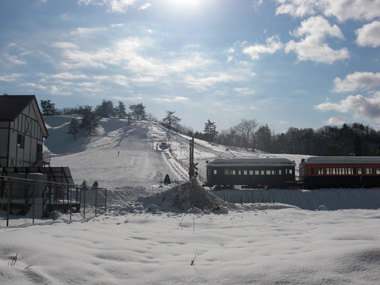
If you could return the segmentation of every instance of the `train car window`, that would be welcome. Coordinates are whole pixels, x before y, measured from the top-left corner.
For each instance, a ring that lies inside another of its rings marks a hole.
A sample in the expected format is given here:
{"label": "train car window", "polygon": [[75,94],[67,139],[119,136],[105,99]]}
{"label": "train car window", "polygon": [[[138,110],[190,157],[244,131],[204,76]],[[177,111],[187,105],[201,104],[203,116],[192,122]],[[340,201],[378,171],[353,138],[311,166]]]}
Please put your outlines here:
{"label": "train car window", "polygon": [[272,170],[272,175],[276,175],[276,170]]}
{"label": "train car window", "polygon": [[293,175],[291,174],[293,174],[293,169],[289,169],[289,174]]}
{"label": "train car window", "polygon": [[214,169],[213,174],[216,175],[217,175],[217,171],[218,170]]}
{"label": "train car window", "polygon": [[319,175],[323,175],[323,168],[319,167],[318,169],[317,167],[317,174]]}
{"label": "train car window", "polygon": [[242,175],[242,171],[240,169],[238,172],[238,175]]}
{"label": "train car window", "polygon": [[379,175],[380,175],[380,167],[376,167],[376,174]]}
{"label": "train car window", "polygon": [[355,168],[353,168],[353,174],[356,175],[357,173],[357,169]]}
{"label": "train car window", "polygon": [[[253,170],[249,170],[249,175],[253,175],[254,174]],[[257,175],[257,174],[256,173],[256,175]]]}
{"label": "train car window", "polygon": [[262,169],[260,174],[262,175],[265,175],[265,171],[263,170]]}
{"label": "train car window", "polygon": [[225,169],[224,172],[225,175],[229,175],[229,169]]}
{"label": "train car window", "polygon": [[280,168],[278,171],[278,175],[282,175],[282,170]]}
{"label": "train car window", "polygon": [[311,175],[314,175],[314,168],[311,168]]}
{"label": "train car window", "polygon": [[361,167],[359,167],[358,170],[358,174],[361,175],[363,174],[363,171]]}
{"label": "train car window", "polygon": [[368,175],[372,174],[372,168],[368,167],[366,169],[366,174],[370,174]]}
{"label": "train car window", "polygon": [[246,170],[245,169],[243,173],[245,174],[243,175],[248,175],[248,171]]}
{"label": "train car window", "polygon": [[271,175],[271,170],[266,170],[266,175]]}
{"label": "train car window", "polygon": [[260,171],[259,170],[255,170],[255,175],[260,175]]}
{"label": "train car window", "polygon": [[236,170],[231,170],[231,174],[230,172],[231,175],[236,175]]}

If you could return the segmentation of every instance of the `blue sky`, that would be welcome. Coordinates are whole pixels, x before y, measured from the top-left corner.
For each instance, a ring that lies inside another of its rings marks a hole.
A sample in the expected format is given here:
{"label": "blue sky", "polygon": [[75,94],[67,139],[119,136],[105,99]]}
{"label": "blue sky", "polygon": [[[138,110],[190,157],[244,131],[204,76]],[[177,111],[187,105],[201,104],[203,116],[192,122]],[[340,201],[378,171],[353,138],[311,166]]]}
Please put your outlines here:
{"label": "blue sky", "polygon": [[277,133],[285,131],[290,127],[315,129],[327,125],[358,122],[380,129],[380,0],[195,0],[2,0],[0,4],[0,94],[35,94],[38,100],[50,100],[59,108],[87,105],[96,106],[104,99],[113,101],[115,105],[121,100],[127,105],[144,103],[146,111],[161,121],[168,111],[174,111],[184,125],[202,132],[207,119],[215,122],[218,130],[225,130],[237,124],[243,119],[255,119],[261,124],[266,124]]}

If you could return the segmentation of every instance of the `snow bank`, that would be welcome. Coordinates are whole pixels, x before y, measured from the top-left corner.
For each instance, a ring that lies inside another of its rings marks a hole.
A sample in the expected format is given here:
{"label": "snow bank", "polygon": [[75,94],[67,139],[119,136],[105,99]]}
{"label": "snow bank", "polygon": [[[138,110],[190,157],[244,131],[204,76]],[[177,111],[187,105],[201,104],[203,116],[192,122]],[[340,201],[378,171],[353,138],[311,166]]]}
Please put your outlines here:
{"label": "snow bank", "polygon": [[216,213],[228,213],[228,209],[234,206],[224,201],[202,187],[197,180],[194,178],[183,184],[174,187],[166,191],[154,194],[147,197],[141,197],[137,200],[148,210],[155,211],[159,210],[164,211],[196,212],[205,211],[210,211]]}
{"label": "snow bank", "polygon": [[292,190],[286,189],[270,189],[262,190],[230,190],[212,191],[215,195],[228,202],[233,203],[279,203],[293,205],[305,210],[328,210],[351,209],[380,209],[380,189],[329,189],[307,190],[296,189]]}

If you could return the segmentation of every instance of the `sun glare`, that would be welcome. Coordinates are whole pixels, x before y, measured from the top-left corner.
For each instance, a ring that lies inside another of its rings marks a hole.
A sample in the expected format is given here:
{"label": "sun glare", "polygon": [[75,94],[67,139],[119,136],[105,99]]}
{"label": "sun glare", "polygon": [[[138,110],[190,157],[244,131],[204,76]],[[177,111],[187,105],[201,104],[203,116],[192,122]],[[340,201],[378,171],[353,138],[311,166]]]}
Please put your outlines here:
{"label": "sun glare", "polygon": [[202,0],[171,0],[172,5],[179,8],[184,9],[193,9],[199,7],[201,4]]}

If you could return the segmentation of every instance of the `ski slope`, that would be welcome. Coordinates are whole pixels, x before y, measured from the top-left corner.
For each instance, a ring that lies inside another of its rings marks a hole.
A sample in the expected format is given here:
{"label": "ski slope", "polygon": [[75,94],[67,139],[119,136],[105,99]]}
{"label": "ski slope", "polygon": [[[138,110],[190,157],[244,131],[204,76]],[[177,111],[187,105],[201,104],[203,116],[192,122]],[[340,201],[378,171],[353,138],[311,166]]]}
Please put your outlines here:
{"label": "ski slope", "polygon": [[[82,134],[75,142],[73,136],[67,134],[70,117],[56,117],[52,116],[45,118],[48,126],[49,136],[45,143],[45,147],[53,153],[52,166],[66,166],[70,167],[76,183],[80,185],[84,179],[90,186],[94,181],[98,181],[100,187],[105,187],[112,190],[116,188],[142,186],[147,188],[152,187],[162,182],[165,175],[169,174],[172,180],[183,182],[188,179],[189,150],[190,137],[166,129],[156,122],[146,121],[133,122],[129,127],[126,120],[112,119],[102,119],[96,134],[90,136]],[[195,139],[194,154],[194,159],[198,166],[200,177],[206,177],[206,161],[218,158],[249,157],[275,157],[284,155],[275,155],[258,152],[251,152],[244,149],[224,146]],[[171,151],[157,149],[157,145],[163,142],[170,144]],[[293,155],[285,156],[297,163],[306,156]]]}

